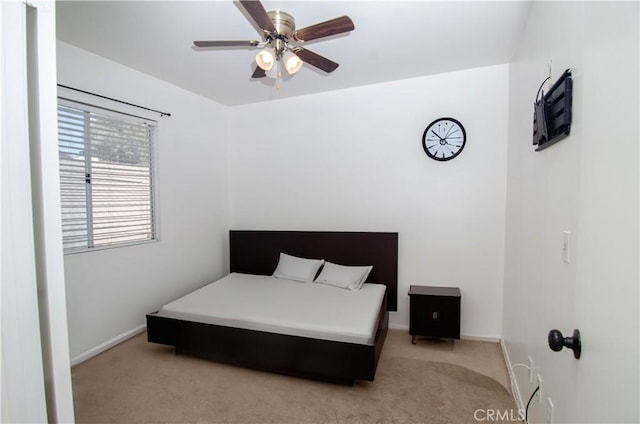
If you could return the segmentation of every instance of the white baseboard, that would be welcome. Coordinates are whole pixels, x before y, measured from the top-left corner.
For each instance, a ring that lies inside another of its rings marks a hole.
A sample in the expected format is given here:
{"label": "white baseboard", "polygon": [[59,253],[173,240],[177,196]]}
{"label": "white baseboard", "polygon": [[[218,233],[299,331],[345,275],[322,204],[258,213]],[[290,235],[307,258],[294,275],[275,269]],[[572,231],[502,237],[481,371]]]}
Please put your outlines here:
{"label": "white baseboard", "polygon": [[[482,341],[497,343],[501,341],[501,337],[485,336],[475,336],[473,335],[461,334],[461,339],[469,340]],[[409,331],[409,325],[389,323],[389,329],[398,330]]]}
{"label": "white baseboard", "polygon": [[488,336],[476,336],[464,334],[461,334],[461,339],[467,340],[478,341],[490,342],[494,343],[498,343],[502,340],[498,337]]}
{"label": "white baseboard", "polygon": [[146,329],[146,323],[140,326],[119,335],[71,359],[71,365],[72,367],[81,363],[109,349],[114,346],[123,342],[128,339],[137,335],[145,331]]}
{"label": "white baseboard", "polygon": [[390,329],[399,330],[403,330],[408,331],[409,329],[408,325],[398,324],[389,323],[389,327]]}
{"label": "white baseboard", "polygon": [[500,339],[500,343],[507,368],[509,376],[512,394],[516,403],[516,404],[520,411],[524,411],[525,410],[521,395],[513,370],[512,364],[510,360],[509,354],[503,339]]}

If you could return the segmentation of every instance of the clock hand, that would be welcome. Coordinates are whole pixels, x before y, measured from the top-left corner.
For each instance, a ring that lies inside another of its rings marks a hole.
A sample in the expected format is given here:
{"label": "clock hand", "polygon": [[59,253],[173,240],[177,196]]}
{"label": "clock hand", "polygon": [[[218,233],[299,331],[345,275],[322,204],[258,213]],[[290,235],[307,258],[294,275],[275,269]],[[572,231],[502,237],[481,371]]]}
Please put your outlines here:
{"label": "clock hand", "polygon": [[431,132],[442,141],[443,140],[445,140],[437,134],[432,130]]}

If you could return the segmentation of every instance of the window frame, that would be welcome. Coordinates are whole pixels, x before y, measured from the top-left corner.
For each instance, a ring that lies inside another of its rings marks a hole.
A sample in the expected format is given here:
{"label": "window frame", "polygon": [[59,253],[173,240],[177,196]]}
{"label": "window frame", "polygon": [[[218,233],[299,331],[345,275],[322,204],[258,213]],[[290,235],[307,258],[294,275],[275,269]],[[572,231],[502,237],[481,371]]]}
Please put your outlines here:
{"label": "window frame", "polygon": [[[158,121],[137,111],[119,106],[113,107],[100,101],[86,100],[77,96],[70,96],[62,95],[59,88],[56,108],[58,112],[59,106],[70,107],[77,110],[81,110],[85,113],[95,113],[128,122],[141,122],[147,124],[150,130],[150,140],[149,144],[150,156],[150,167],[149,176],[150,180],[151,228],[151,239],[127,241],[95,246],[91,240],[93,231],[87,231],[87,242],[85,246],[79,247],[65,247],[63,241],[63,249],[64,255],[78,254],[117,248],[160,242],[159,208],[158,197],[158,167],[159,125]],[[86,201],[87,225],[93,225],[94,218],[91,201]],[[91,170],[91,161],[85,161],[85,167]],[[58,145],[58,153],[60,150],[59,131],[57,135]],[[91,184],[86,184],[87,190],[91,192]],[[58,161],[58,169],[60,172],[60,161]],[[87,199],[91,199],[90,194],[87,194]],[[59,123],[58,116],[55,122]]]}

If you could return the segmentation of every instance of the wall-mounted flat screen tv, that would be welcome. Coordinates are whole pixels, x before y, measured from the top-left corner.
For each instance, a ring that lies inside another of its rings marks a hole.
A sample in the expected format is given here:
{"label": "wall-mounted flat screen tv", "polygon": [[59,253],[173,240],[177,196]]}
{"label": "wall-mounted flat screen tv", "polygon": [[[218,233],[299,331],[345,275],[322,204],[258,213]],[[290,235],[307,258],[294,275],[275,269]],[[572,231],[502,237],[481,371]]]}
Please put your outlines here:
{"label": "wall-mounted flat screen tv", "polygon": [[568,68],[563,74],[553,85],[546,94],[542,90],[542,95],[538,92],[534,106],[533,131],[533,144],[539,146],[534,150],[539,151],[550,146],[567,137],[570,133],[572,113],[572,79],[571,72]]}

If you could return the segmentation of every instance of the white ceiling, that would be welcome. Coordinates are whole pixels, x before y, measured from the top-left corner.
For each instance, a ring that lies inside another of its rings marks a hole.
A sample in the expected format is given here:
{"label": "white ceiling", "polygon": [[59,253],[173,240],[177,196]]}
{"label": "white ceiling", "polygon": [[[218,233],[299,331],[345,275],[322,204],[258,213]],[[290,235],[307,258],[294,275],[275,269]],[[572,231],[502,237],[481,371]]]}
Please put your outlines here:
{"label": "white ceiling", "polygon": [[251,80],[251,75],[255,67],[255,48],[195,50],[192,46],[193,40],[260,40],[258,32],[246,18],[242,6],[230,0],[208,1],[57,1],[57,39],[97,54],[227,105],[236,105],[289,97],[509,62],[524,25],[531,3],[527,1],[297,1],[262,0],[266,10],[282,10],[294,15],[297,29],[347,14],[354,21],[355,30],[351,33],[308,42],[305,47],[340,64],[337,70],[329,75],[306,64],[294,77],[286,76],[281,88],[276,90],[272,79]]}

